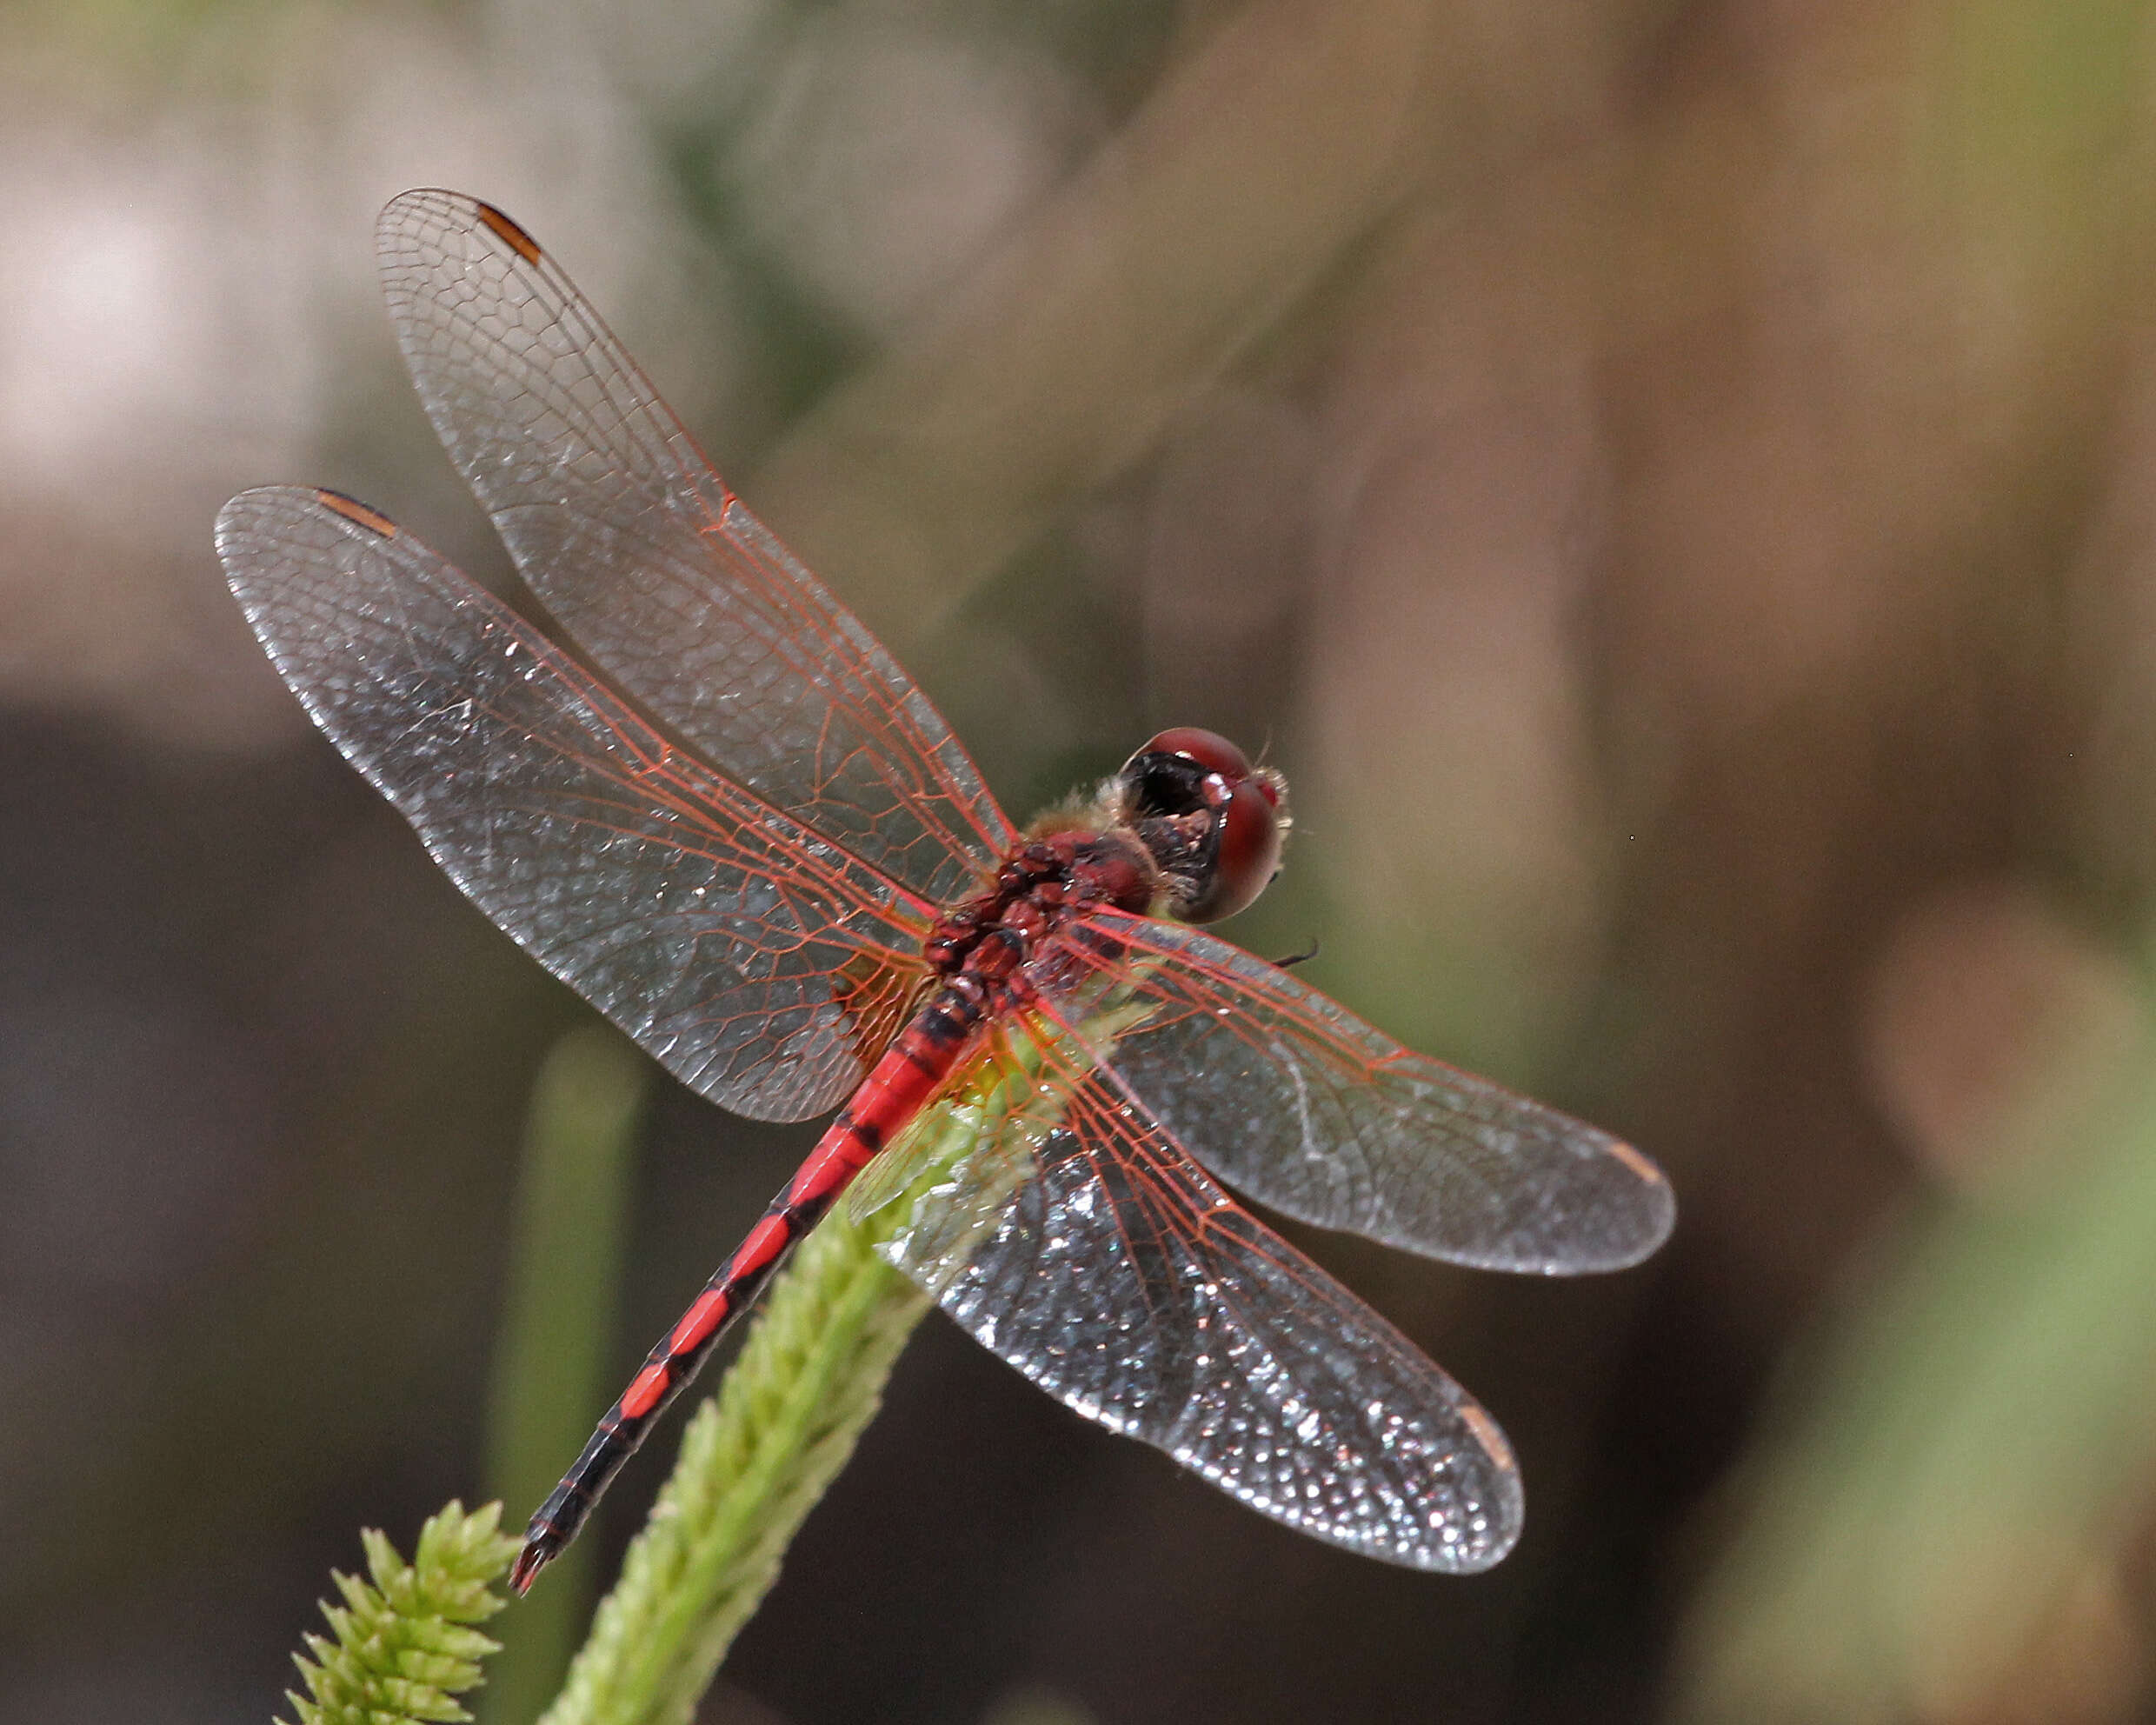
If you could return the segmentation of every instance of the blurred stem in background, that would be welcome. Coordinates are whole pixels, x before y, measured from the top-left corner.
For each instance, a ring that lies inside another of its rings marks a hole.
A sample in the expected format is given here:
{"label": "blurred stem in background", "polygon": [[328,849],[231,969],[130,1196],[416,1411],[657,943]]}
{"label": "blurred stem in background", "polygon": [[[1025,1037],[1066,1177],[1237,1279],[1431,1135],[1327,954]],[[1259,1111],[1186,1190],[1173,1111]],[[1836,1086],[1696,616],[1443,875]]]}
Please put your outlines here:
{"label": "blurred stem in background", "polygon": [[2022,1110],[1995,1145],[1987,1178],[1901,1226],[1864,1285],[1848,1292],[1808,1366],[1791,1374],[1733,1495],[1733,1535],[1699,1593],[1680,1658],[1677,1717],[1697,1722],[2076,1719],[2116,1717],[2141,1681],[2127,1570],[2156,1469],[2156,1078],[2147,998],[2105,1089],[2079,1109]]}
{"label": "blurred stem in background", "polygon": [[1239,10],[1152,95],[1137,118],[898,344],[828,394],[755,475],[755,505],[811,565],[842,589],[873,570],[891,647],[909,662],[932,640],[950,603],[999,569],[1064,508],[1153,449],[1175,415],[1261,336],[1343,252],[1402,202],[1434,150],[1421,129],[1436,109],[1425,82],[1467,57],[1431,0],[1374,0],[1348,9],[1296,0],[1263,0]]}
{"label": "blurred stem in background", "polygon": [[[516,1527],[549,1493],[567,1460],[577,1453],[609,1395],[608,1375],[616,1342],[633,1156],[649,1089],[649,1062],[612,1029],[589,1024],[565,1035],[545,1058],[533,1089],[518,1187],[507,1294],[497,1341],[489,1419],[488,1489]],[[505,1623],[504,1650],[491,1664],[477,1713],[489,1725],[533,1720],[558,1690],[593,1595],[595,1542],[572,1545],[553,1566],[545,1586],[516,1605]]]}

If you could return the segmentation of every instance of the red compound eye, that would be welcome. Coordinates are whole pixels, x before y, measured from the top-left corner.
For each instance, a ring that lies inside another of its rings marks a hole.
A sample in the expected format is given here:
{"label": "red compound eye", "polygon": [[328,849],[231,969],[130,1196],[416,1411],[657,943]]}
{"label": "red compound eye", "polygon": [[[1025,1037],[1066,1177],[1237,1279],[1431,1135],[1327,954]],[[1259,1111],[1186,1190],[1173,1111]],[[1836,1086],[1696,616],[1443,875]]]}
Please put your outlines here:
{"label": "red compound eye", "polygon": [[1188,921],[1201,922],[1224,918],[1246,907],[1258,896],[1277,872],[1283,836],[1277,813],[1278,794],[1271,782],[1253,776],[1236,784],[1221,812],[1217,845],[1205,888],[1183,912]]}
{"label": "red compound eye", "polygon": [[1215,774],[1232,781],[1249,778],[1253,769],[1247,756],[1234,743],[1214,732],[1196,727],[1179,727],[1160,732],[1138,750],[1133,760],[1148,756],[1173,756],[1194,762],[1208,774]]}
{"label": "red compound eye", "polygon": [[1203,811],[1212,816],[1207,841],[1195,856],[1162,860],[1184,887],[1177,913],[1185,920],[1199,923],[1224,918],[1246,907],[1261,893],[1277,870],[1286,823],[1281,809],[1285,782],[1271,769],[1255,769],[1235,744],[1209,730],[1185,727],[1162,731],[1133,756],[1123,769],[1123,778],[1135,788],[1143,811],[1173,816]]}

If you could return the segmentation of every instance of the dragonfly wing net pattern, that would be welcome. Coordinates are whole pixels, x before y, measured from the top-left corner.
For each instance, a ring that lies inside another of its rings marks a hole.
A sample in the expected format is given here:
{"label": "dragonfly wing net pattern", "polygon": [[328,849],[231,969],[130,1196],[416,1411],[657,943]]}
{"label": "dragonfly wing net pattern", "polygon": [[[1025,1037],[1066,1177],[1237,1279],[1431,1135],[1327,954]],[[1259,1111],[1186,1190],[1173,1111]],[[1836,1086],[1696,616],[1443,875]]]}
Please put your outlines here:
{"label": "dragonfly wing net pattern", "polygon": [[408,817],[443,869],[508,933],[605,1011],[688,1084],[735,1111],[765,1119],[804,1119],[838,1106],[895,1031],[921,979],[918,918],[888,882],[673,749],[514,613],[408,534],[376,532],[312,490],[277,488],[243,493],[221,515],[217,539],[233,588],[274,661],[338,747]]}
{"label": "dragonfly wing net pattern", "polygon": [[450,456],[492,517],[524,578],[587,652],[723,772],[932,903],[948,902],[977,888],[1013,841],[1012,829],[940,714],[869,632],[735,498],[597,314],[551,257],[492,207],[458,194],[423,190],[402,195],[384,210],[377,231],[378,258],[392,320],[419,393]]}

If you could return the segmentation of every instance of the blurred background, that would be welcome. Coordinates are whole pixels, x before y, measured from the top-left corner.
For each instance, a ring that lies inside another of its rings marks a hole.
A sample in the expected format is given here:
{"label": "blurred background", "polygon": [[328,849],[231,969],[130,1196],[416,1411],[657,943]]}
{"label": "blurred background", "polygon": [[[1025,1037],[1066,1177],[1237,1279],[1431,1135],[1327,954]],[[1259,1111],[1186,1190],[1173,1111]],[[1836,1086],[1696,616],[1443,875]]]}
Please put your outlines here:
{"label": "blurred background", "polygon": [[[1519,1447],[1531,1507],[1520,1550],[1485,1578],[1414,1577],[1301,1541],[1067,1414],[933,1316],[704,1709],[708,1722],[2108,1721],[2156,1717],[2156,1105],[2150,969],[2156,838],[2156,40],[2136,0],[1908,0],[1874,5],[1387,0],[436,0],[403,5],[90,0],[0,13],[0,1716],[53,1725],[268,1718],[332,1568],[487,1482],[487,1390],[526,1114],[547,1052],[589,1017],[454,892],[397,819],[307,726],[223,590],[209,524],[229,493],[263,481],[324,482],[372,501],[491,580],[506,564],[409,396],[372,280],[374,211],[408,184],[453,185],[502,203],[569,267],[740,490],[910,665],[1021,816],[1177,722],[1263,744],[1297,791],[1289,872],[1232,934],[1267,954],[1321,946],[1303,974],[1405,1039],[1624,1130],[1672,1173],[1680,1227],[1649,1266],[1584,1283],[1471,1275],[1303,1229],[1301,1240],[1478,1392]],[[808,1133],[743,1125],[655,1079],[639,1121],[609,1387],[784,1179]],[[596,1542],[608,1573],[671,1455],[669,1434],[608,1502]]]}

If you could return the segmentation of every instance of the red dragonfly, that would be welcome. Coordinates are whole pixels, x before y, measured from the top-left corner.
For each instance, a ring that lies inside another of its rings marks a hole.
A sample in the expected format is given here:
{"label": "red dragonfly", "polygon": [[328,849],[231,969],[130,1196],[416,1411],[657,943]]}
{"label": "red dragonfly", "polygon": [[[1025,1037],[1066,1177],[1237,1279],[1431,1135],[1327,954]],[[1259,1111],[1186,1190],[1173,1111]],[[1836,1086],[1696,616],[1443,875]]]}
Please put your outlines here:
{"label": "red dragonfly", "polygon": [[1193,926],[1241,909],[1273,876],[1288,824],[1283,780],[1211,732],[1174,729],[1152,738],[1095,791],[1015,829],[937,711],[888,653],[730,492],[562,270],[507,215],[468,196],[416,190],[387,206],[377,235],[387,300],[408,364],[436,430],[547,609],[656,725],[503,603],[369,506],[323,489],[256,489],[224,507],[216,538],[231,587],[274,663],[323,730],[411,823],[436,862],[506,931],[701,1094],[748,1117],[790,1122],[840,1110],[805,1162],[640,1370],[532,1523],[511,1580],[523,1591],[805,1231],[933,1104],[996,1093],[1018,1097],[887,1249],[975,1338],[1082,1415],[1150,1443],[1259,1512],[1350,1550],[1426,1570],[1475,1571],[1501,1559],[1523,1513],[1515,1462],[1494,1420],[1384,1320],[1235,1202],[1213,1176],[1288,1215],[1463,1264],[1543,1275],[1614,1269],[1651,1254],[1673,1225],[1671,1189],[1645,1156],[1596,1128],[1401,1047],[1287,972]]}

